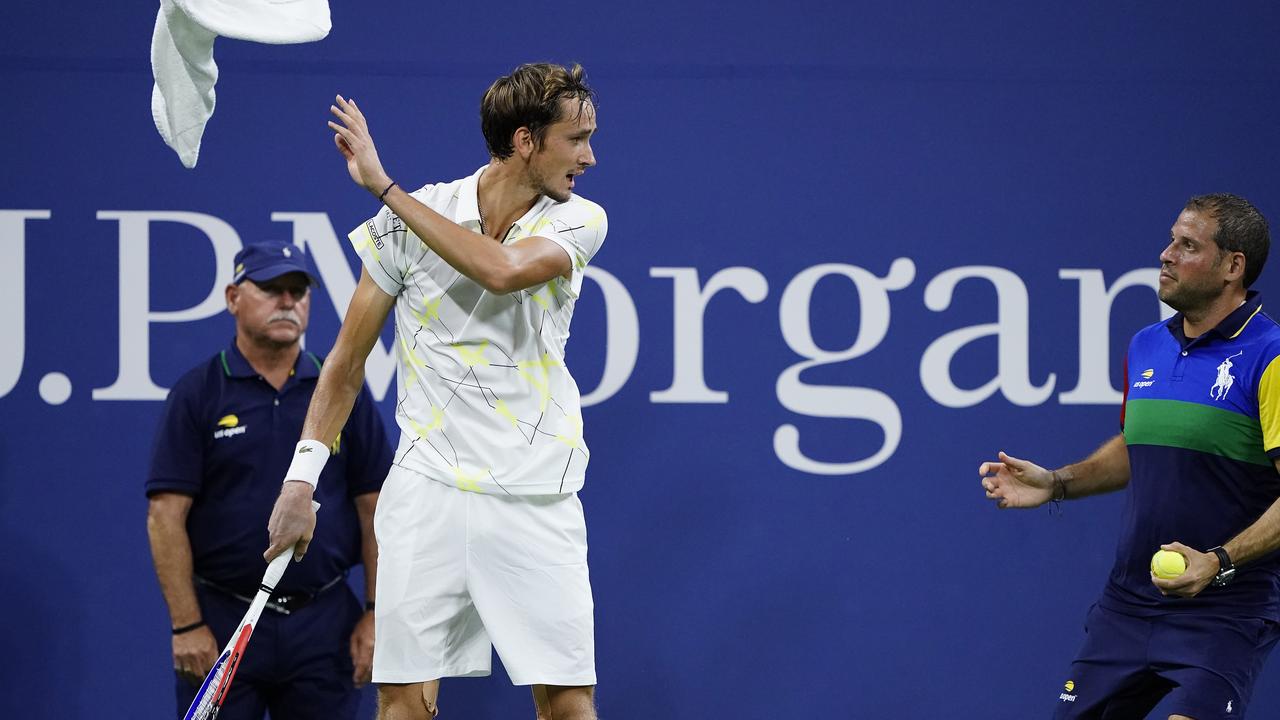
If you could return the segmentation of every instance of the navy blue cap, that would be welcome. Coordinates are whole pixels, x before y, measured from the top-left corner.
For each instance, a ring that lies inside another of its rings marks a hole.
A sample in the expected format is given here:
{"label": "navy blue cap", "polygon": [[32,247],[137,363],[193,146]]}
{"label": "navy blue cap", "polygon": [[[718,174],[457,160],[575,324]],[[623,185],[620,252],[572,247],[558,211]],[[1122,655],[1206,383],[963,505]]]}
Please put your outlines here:
{"label": "navy blue cap", "polygon": [[247,278],[256,282],[267,281],[291,272],[300,272],[305,274],[313,285],[321,285],[307,256],[301,248],[292,244],[276,241],[270,241],[246,245],[235,255],[234,263],[233,283],[238,284]]}

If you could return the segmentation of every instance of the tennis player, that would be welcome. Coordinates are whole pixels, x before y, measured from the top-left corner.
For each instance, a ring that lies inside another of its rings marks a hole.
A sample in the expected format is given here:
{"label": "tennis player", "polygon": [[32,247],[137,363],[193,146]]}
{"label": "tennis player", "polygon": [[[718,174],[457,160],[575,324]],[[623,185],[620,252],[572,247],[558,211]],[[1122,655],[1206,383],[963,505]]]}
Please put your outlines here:
{"label": "tennis player", "polygon": [[363,113],[354,100],[336,98],[330,127],[353,180],[386,204],[382,210],[349,234],[364,266],[335,348],[326,362],[295,455],[270,521],[270,558],[301,542],[295,554],[304,553],[316,520],[310,506],[316,475],[363,382],[363,364],[393,308],[398,352],[397,417],[402,436],[376,512],[375,527],[380,552],[373,680],[379,684],[379,719],[434,717],[441,677],[488,675],[492,646],[516,685],[531,685],[538,716],[560,720],[595,718],[593,604],[588,574],[585,522],[578,496],[590,456],[584,441],[578,389],[564,362],[564,349],[585,269],[604,241],[608,224],[603,208],[574,194],[577,177],[596,162],[589,142],[596,128],[594,97],[581,68],[529,63],[494,82],[481,101],[481,126],[491,159],[471,176],[406,192],[383,169]]}

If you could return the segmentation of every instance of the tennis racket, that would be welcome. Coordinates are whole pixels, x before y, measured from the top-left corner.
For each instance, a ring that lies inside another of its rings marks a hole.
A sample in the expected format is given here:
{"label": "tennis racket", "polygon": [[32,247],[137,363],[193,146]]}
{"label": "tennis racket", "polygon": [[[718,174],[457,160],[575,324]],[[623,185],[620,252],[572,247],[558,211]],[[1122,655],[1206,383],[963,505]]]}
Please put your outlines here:
{"label": "tennis racket", "polygon": [[[203,682],[183,720],[212,720],[217,717],[226,697],[255,626],[266,604],[293,556],[293,551],[286,551],[270,562],[265,572],[259,589],[242,620]],[[318,509],[320,504],[313,502],[313,509]]]}

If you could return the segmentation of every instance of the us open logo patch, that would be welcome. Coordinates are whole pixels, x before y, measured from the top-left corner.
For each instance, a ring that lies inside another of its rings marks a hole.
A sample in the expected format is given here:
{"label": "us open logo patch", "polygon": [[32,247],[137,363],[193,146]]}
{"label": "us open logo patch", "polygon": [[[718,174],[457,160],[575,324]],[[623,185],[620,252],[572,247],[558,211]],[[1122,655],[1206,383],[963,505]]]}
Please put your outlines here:
{"label": "us open logo patch", "polygon": [[222,439],[243,434],[247,431],[247,425],[239,425],[239,420],[237,416],[233,414],[229,414],[220,419],[217,424],[219,428],[213,434],[213,439]]}
{"label": "us open logo patch", "polygon": [[1065,692],[1060,693],[1059,700],[1063,702],[1075,702],[1077,698],[1077,694],[1074,694],[1075,684],[1073,680],[1069,680],[1065,682],[1064,687]]}

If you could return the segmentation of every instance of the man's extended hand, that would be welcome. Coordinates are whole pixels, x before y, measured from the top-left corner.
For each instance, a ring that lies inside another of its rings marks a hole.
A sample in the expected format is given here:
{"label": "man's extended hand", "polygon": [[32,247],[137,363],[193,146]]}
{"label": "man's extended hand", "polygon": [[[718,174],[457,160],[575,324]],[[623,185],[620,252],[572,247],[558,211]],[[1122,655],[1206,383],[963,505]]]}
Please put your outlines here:
{"label": "man's extended hand", "polygon": [[1044,504],[1052,498],[1052,473],[1034,463],[1016,458],[1000,451],[998,460],[981,463],[979,471],[987,499],[996,500],[998,508],[1033,508]]}
{"label": "man's extended hand", "polygon": [[268,525],[269,537],[269,546],[263,557],[269,562],[292,547],[295,561],[299,561],[304,557],[313,535],[316,523],[315,509],[311,501],[313,489],[308,482],[290,480],[284,483],[273,509]]}
{"label": "man's extended hand", "polygon": [[1152,582],[1164,596],[1173,595],[1183,597],[1194,597],[1209,586],[1219,571],[1219,560],[1216,554],[1199,552],[1178,542],[1166,544],[1159,549],[1178,552],[1186,558],[1187,567],[1183,574],[1169,579],[1158,578],[1152,573]]}
{"label": "man's extended hand", "polygon": [[374,195],[381,193],[391,182],[383,168],[363,115],[353,100],[348,100],[339,95],[335,99],[335,105],[331,105],[330,111],[340,122],[328,121],[328,126],[335,132],[334,141],[339,151],[346,160],[349,173],[353,180]]}
{"label": "man's extended hand", "polygon": [[371,675],[373,656],[375,630],[374,612],[366,611],[362,618],[357,622],[350,639],[350,651],[354,667],[352,680],[355,687],[361,687],[371,681]]}

